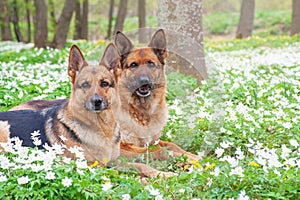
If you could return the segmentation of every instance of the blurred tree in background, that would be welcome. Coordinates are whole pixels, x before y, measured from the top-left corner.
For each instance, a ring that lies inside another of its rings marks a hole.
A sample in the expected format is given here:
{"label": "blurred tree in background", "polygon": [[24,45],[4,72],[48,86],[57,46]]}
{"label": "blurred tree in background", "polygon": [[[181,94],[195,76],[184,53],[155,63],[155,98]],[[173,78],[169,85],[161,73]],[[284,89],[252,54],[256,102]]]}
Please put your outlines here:
{"label": "blurred tree in background", "polygon": [[110,38],[112,36],[111,31],[112,33],[112,24],[113,18],[114,4],[114,0],[110,0],[109,9],[108,20],[109,20],[108,24],[107,33],[106,39]]}
{"label": "blurred tree in background", "polygon": [[114,34],[118,31],[123,31],[123,28],[125,19],[127,12],[127,5],[128,1],[126,0],[120,0],[119,9],[118,7],[118,12],[117,16],[116,21],[114,32]]}
{"label": "blurred tree in background", "polygon": [[7,41],[12,40],[12,36],[10,27],[9,14],[9,13],[6,0],[1,0],[0,3],[0,13],[1,27],[1,31],[2,41]]}
{"label": "blurred tree in background", "polygon": [[52,47],[57,48],[62,48],[65,46],[68,32],[72,16],[74,11],[76,7],[76,1],[72,0],[65,0],[63,9],[58,21],[54,37],[52,44]]}
{"label": "blurred tree in background", "polygon": [[31,11],[30,6],[31,8],[31,2],[28,1],[30,0],[25,0],[26,8],[26,13],[27,29],[27,39],[26,41],[27,43],[31,42]]}
{"label": "blurred tree in background", "polygon": [[12,14],[11,18],[12,18],[11,20],[14,26],[14,30],[16,37],[17,41],[19,42],[23,42],[23,37],[20,30],[19,23],[19,16],[18,11],[19,7],[16,0],[13,0],[12,5]]}
{"label": "blurred tree in background", "polygon": [[47,16],[47,6],[45,0],[34,0],[35,12],[35,16],[34,18],[35,24],[34,41],[35,47],[42,48],[46,47],[46,44],[48,36]]}
{"label": "blurred tree in background", "polygon": [[75,40],[82,39],[88,39],[88,0],[84,0],[82,1],[76,1],[75,14],[75,27],[73,39]]}
{"label": "blurred tree in background", "polygon": [[145,43],[147,42],[146,38],[146,34],[147,34],[145,29],[146,25],[146,0],[139,0],[138,3],[138,15],[139,27],[138,25],[139,29],[139,39],[138,39],[140,43]]}
{"label": "blurred tree in background", "polygon": [[300,0],[293,0],[293,3],[292,18],[291,35],[298,34],[300,33]]}
{"label": "blurred tree in background", "polygon": [[236,34],[236,38],[246,38],[251,36],[252,34],[253,25],[254,21],[255,5],[255,0],[243,0],[242,3],[240,11],[240,15],[239,22]]}
{"label": "blurred tree in background", "polygon": [[199,85],[201,81],[207,78],[207,73],[205,64],[203,42],[203,37],[202,14],[203,12],[202,5],[203,7],[202,0],[196,0],[192,1],[186,0],[160,0],[159,3],[158,19],[159,27],[165,28],[168,36],[167,48],[169,53],[168,59],[171,61],[167,63],[174,68],[178,72],[184,73],[192,76],[197,78]]}

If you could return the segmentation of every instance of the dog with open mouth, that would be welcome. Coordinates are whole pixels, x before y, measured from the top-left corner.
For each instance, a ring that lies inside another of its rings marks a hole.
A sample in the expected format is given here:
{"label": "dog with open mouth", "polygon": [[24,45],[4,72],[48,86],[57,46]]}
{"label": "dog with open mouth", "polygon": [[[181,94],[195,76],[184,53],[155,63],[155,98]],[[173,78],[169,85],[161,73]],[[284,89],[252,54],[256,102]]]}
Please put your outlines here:
{"label": "dog with open mouth", "polygon": [[143,147],[148,144],[150,145],[160,138],[163,129],[167,121],[168,113],[168,109],[165,101],[166,95],[166,78],[164,70],[164,60],[167,56],[165,35],[164,37],[164,31],[160,30],[155,33],[147,47],[135,48],[129,39],[121,32],[117,32],[115,39],[115,44],[119,52],[122,71],[117,77],[118,81],[118,87],[121,103],[121,111],[119,117],[119,121],[122,127],[122,143],[131,144],[139,147]]}
{"label": "dog with open mouth", "polygon": [[[170,155],[175,157],[183,155],[187,156],[189,160],[198,160],[198,156],[185,151],[175,144],[170,142],[159,140],[168,118],[168,108],[166,102],[166,87],[165,60],[168,55],[166,48],[166,39],[164,30],[160,29],[154,33],[147,47],[136,48],[132,43],[128,37],[121,32],[117,32],[115,38],[115,44],[120,54],[121,72],[117,76],[119,97],[121,101],[121,111],[119,115],[119,121],[121,129],[121,155],[128,157],[136,156],[148,152],[153,152],[153,159],[165,160]],[[150,149],[147,146],[156,145],[156,148]]]}

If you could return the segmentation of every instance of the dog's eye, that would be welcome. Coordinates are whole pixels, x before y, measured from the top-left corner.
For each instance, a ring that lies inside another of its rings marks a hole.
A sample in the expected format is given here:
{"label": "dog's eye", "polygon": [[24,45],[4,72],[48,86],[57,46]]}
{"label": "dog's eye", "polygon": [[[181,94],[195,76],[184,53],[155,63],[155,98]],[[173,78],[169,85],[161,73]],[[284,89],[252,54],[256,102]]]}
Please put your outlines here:
{"label": "dog's eye", "polygon": [[104,88],[109,86],[109,83],[105,81],[101,81],[100,84],[100,86]]}
{"label": "dog's eye", "polygon": [[148,61],[148,66],[151,67],[155,67],[155,63],[151,61]]}
{"label": "dog's eye", "polygon": [[138,64],[135,62],[134,62],[130,64],[130,68],[134,68],[138,67]]}
{"label": "dog's eye", "polygon": [[81,84],[81,87],[85,89],[90,88],[90,84],[87,82],[85,82]]}

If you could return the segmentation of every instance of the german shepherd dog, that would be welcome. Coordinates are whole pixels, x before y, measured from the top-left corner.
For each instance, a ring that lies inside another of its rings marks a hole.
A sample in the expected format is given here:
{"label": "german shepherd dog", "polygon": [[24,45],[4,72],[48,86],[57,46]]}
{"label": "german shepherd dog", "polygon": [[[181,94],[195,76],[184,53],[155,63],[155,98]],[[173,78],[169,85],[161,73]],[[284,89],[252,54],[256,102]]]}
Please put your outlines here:
{"label": "german shepherd dog", "polygon": [[[153,159],[164,160],[169,156],[177,157],[183,155],[187,156],[189,160],[197,160],[198,156],[183,150],[178,146],[173,143],[159,140],[163,129],[167,121],[168,115],[168,108],[165,100],[166,96],[166,78],[164,70],[165,60],[168,54],[166,50],[166,39],[164,31],[160,28],[153,36],[147,47],[139,48],[135,48],[131,41],[122,32],[117,32],[115,39],[115,44],[118,50],[120,58],[120,70],[115,74],[117,82],[117,88],[121,106],[118,116],[118,120],[120,125],[121,137],[121,155],[129,158],[133,158],[141,154],[153,151]],[[35,100],[20,105],[13,108],[13,110],[26,109],[31,109],[36,110],[48,107],[59,105],[68,100]],[[147,147],[154,144],[157,146],[151,150]]]}
{"label": "german shepherd dog", "polygon": [[[23,146],[33,147],[35,146],[31,138],[31,134],[35,131],[40,131],[40,138],[43,144],[47,143],[50,146],[57,143],[67,147],[63,155],[71,158],[75,158],[73,154],[67,148],[74,146],[82,147],[85,157],[90,164],[97,160],[103,166],[119,157],[120,153],[120,132],[118,124],[114,116],[119,106],[118,99],[115,87],[115,76],[110,72],[112,64],[118,60],[118,54],[114,44],[110,43],[105,50],[100,66],[89,67],[79,48],[75,44],[71,47],[69,55],[68,74],[71,78],[72,88],[69,101],[65,101],[58,105],[38,111],[30,110],[22,110],[3,112],[0,113],[0,142],[6,142],[8,138],[19,137],[23,142]],[[38,147],[42,149],[42,145]]]}
{"label": "german shepherd dog", "polygon": [[121,129],[121,155],[125,155],[128,157],[146,152],[149,145],[156,145],[155,150],[149,150],[154,152],[154,159],[164,160],[167,156],[171,155],[175,157],[183,155],[187,156],[189,160],[198,160],[197,156],[183,150],[178,146],[173,143],[160,140],[161,134],[168,118],[168,110],[166,102],[166,79],[164,66],[166,58],[168,54],[166,50],[166,39],[164,31],[160,28],[153,36],[147,47],[141,48],[135,48],[131,41],[121,32],[117,32],[115,39],[115,44],[119,52],[122,71],[123,72],[117,75],[119,95],[121,102],[121,111],[119,117],[119,121]]}

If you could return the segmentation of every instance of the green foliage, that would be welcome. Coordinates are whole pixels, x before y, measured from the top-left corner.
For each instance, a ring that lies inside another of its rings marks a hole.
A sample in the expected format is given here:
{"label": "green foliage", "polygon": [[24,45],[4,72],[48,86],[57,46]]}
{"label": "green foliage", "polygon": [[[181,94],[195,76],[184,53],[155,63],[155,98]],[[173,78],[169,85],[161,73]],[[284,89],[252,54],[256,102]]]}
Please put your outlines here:
{"label": "green foliage", "polygon": [[203,27],[208,30],[209,34],[228,34],[233,31],[232,30],[236,28],[238,23],[239,18],[239,14],[237,13],[229,13],[225,12],[227,13],[214,13],[203,15]]}
{"label": "green foliage", "polygon": [[176,72],[172,72],[167,75],[167,84],[168,88],[167,95],[167,101],[170,102],[174,101],[176,99],[181,99],[181,100],[185,99],[187,95],[191,93],[197,86],[197,82],[194,78],[185,76],[184,74],[174,73]]}
{"label": "green foliage", "polygon": [[288,34],[290,29],[291,23],[291,12],[289,11],[276,11],[278,12],[271,11],[259,10],[255,12],[255,18],[253,36],[258,36],[265,37],[269,35],[277,35]]}

